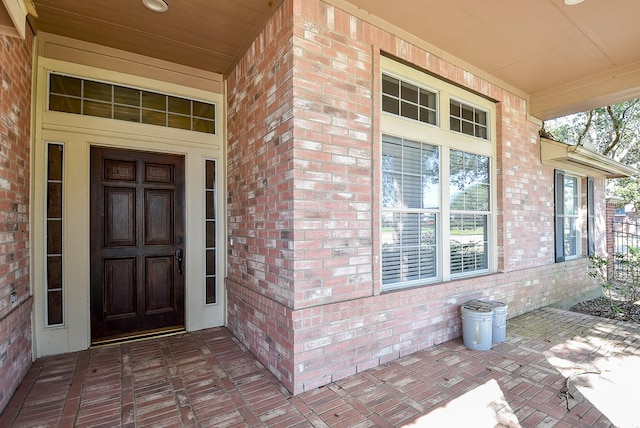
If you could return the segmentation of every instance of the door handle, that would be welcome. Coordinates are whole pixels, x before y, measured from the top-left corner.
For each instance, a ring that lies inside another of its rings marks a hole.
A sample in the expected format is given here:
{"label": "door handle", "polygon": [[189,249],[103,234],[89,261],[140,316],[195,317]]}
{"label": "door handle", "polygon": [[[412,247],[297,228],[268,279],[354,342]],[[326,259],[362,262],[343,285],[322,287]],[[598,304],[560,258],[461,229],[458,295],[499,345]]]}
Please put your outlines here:
{"label": "door handle", "polygon": [[183,258],[183,250],[181,249],[177,249],[175,253],[175,256],[178,263],[177,274],[180,276],[182,276],[183,272],[182,266]]}

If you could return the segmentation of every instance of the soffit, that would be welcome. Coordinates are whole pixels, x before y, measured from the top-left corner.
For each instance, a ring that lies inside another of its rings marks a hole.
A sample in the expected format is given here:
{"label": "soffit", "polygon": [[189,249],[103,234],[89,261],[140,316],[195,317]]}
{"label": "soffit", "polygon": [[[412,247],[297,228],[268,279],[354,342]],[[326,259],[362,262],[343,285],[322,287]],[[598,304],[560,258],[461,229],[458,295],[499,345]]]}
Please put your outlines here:
{"label": "soffit", "polygon": [[[398,0],[390,8],[388,0],[325,0],[377,25],[429,48],[431,52],[504,86],[530,101],[530,112],[539,118],[546,119],[640,96],[640,26],[636,22],[640,12],[640,0],[587,0],[575,6],[565,6],[562,0],[502,0],[480,1],[458,0]],[[145,9],[140,0],[33,0],[38,14],[37,27],[44,31],[226,75],[253,40],[268,18],[283,0],[190,0],[170,1],[167,13],[155,13]]]}
{"label": "soffit", "polygon": [[245,51],[282,0],[192,0],[168,1],[169,9],[164,13],[153,12],[144,7],[141,0],[111,0],[107,1],[89,0],[33,0],[38,16],[36,23],[38,30],[93,43],[216,73],[225,74]]}
{"label": "soffit", "polygon": [[431,52],[460,65],[483,77],[503,82],[515,92],[530,100],[530,113],[543,120],[640,96],[640,26],[636,23],[640,12],[640,3],[636,0],[586,0],[578,5],[566,6],[562,0],[503,0],[481,1],[455,0],[403,0],[394,2],[392,7],[384,0],[325,0],[338,6],[352,7],[351,11],[382,26],[387,25],[401,35],[407,34],[432,46]]}

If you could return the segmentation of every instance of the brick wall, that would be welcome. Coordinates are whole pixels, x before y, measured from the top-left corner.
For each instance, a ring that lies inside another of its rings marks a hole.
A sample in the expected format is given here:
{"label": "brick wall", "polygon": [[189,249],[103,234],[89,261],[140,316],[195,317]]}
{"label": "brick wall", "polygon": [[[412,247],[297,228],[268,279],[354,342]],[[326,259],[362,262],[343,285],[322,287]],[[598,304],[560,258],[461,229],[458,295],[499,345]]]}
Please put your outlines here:
{"label": "brick wall", "polygon": [[[2,84],[0,88],[0,412],[5,407],[31,364],[31,315],[32,301],[29,282],[29,204],[31,96],[32,42],[33,37],[29,32],[25,40],[0,35],[0,76]],[[11,303],[12,292],[18,300]]]}
{"label": "brick wall", "polygon": [[[565,305],[579,295],[591,295],[595,285],[586,275],[585,259],[554,264],[553,168],[540,165],[539,125],[528,120],[525,101],[411,44],[319,0],[286,0],[228,79],[229,105],[228,131],[229,139],[229,229],[230,247],[227,286],[229,298],[229,328],[295,394],[459,336],[461,329],[459,306],[467,300],[482,297],[506,302],[510,317],[546,305]],[[379,257],[380,129],[379,75],[381,50],[443,77],[498,100],[497,177],[498,256],[501,273],[381,294]]]}
{"label": "brick wall", "polygon": [[297,297],[294,291],[294,265],[297,259],[293,244],[299,232],[294,229],[293,123],[292,44],[292,17],[291,2],[286,1],[275,13],[228,78],[228,110],[227,114],[228,144],[228,274],[226,279],[228,298],[228,327],[287,387],[292,388],[293,333],[287,308],[292,308]]}

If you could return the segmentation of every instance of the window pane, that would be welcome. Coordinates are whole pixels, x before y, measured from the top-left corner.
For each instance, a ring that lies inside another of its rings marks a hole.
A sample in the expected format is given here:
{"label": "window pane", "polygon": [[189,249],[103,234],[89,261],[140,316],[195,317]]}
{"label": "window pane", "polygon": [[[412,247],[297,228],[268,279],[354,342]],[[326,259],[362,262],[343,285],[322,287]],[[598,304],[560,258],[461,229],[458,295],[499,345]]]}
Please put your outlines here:
{"label": "window pane", "polygon": [[475,136],[485,139],[488,139],[487,128],[483,126],[479,125],[476,125],[475,132]]}
{"label": "window pane", "polygon": [[147,110],[142,110],[142,123],[155,125],[160,126],[166,126],[166,113]]}
{"label": "window pane", "polygon": [[70,98],[51,94],[49,98],[49,111],[57,111],[66,113],[81,114],[81,99]]}
{"label": "window pane", "polygon": [[422,208],[429,209],[438,209],[440,206],[439,159],[439,151],[437,147],[424,144],[422,147]]}
{"label": "window pane", "polygon": [[198,119],[194,117],[193,122],[193,130],[195,131],[213,134],[215,133],[215,122],[210,120],[200,119]]}
{"label": "window pane", "polygon": [[408,103],[403,101],[402,103],[401,101],[401,116],[417,120],[418,118],[418,106],[414,104]]}
{"label": "window pane", "polygon": [[191,118],[188,116],[184,116],[172,114],[168,114],[168,127],[180,129],[191,130]]}
{"label": "window pane", "polygon": [[209,249],[211,250],[206,250],[206,275],[214,275],[216,274],[216,270],[215,255],[216,251],[213,249]]}
{"label": "window pane", "polygon": [[62,288],[62,256],[57,255],[47,257],[47,289],[49,290]]}
{"label": "window pane", "polygon": [[424,107],[428,107],[429,109],[434,110],[436,109],[436,94],[430,91],[424,90],[425,89],[420,89],[420,105]]}
{"label": "window pane", "polygon": [[384,95],[382,101],[382,110],[390,113],[399,115],[399,103],[398,99],[389,97],[389,96]]}
{"label": "window pane", "polygon": [[168,111],[170,112],[177,113],[185,115],[191,115],[191,101],[186,99],[176,97],[168,96]]}
{"label": "window pane", "polygon": [[52,182],[50,181],[47,185],[47,218],[62,218],[62,183],[58,182]]}
{"label": "window pane", "polygon": [[60,75],[50,74],[50,92],[53,93],[68,96],[77,97],[81,97],[82,93],[82,80],[77,78],[69,77]]}
{"label": "window pane", "polygon": [[488,217],[484,215],[455,214],[450,216],[450,269],[452,274],[464,273],[473,271],[484,270],[488,268],[487,250],[488,244],[488,230],[487,225]]}
{"label": "window pane", "polygon": [[406,142],[404,147],[403,156],[402,196],[402,206],[409,208],[422,208],[422,188],[421,165],[422,156],[421,155],[421,144],[412,142]]}
{"label": "window pane", "polygon": [[106,118],[111,118],[112,114],[111,105],[103,102],[85,100],[83,103],[83,114],[90,116]]}
{"label": "window pane", "polygon": [[458,119],[452,117],[451,119],[450,117],[450,130],[458,132],[461,132],[461,121]]}
{"label": "window pane", "polygon": [[467,121],[473,121],[474,119],[474,115],[473,108],[470,107],[465,105],[461,105],[462,113],[462,118]]}
{"label": "window pane", "polygon": [[206,304],[213,304],[217,302],[216,295],[216,277],[207,277],[206,280]]}
{"label": "window pane", "polygon": [[382,82],[382,92],[397,98],[399,95],[399,80],[387,75],[383,75]]}
{"label": "window pane", "polygon": [[57,144],[48,144],[48,167],[47,172],[48,176],[48,180],[62,180],[62,169],[63,149],[61,145]]}
{"label": "window pane", "polygon": [[196,101],[193,101],[193,116],[213,120],[215,120],[215,105]]}
{"label": "window pane", "polygon": [[405,82],[401,82],[401,98],[412,103],[418,103],[418,98],[419,94],[418,89],[416,86],[409,84]]}
{"label": "window pane", "polygon": [[[206,177],[205,180],[205,188],[208,190],[213,190],[215,185],[215,161],[208,160],[206,161],[205,170]],[[208,216],[207,218],[213,218]]]}
{"label": "window pane", "polygon": [[167,96],[166,95],[154,93],[146,91],[142,91],[142,106],[145,108],[166,111],[166,100]]}
{"label": "window pane", "polygon": [[564,217],[564,254],[566,257],[575,256],[577,255],[577,241],[576,218],[574,217]]}
{"label": "window pane", "polygon": [[578,211],[578,199],[577,178],[565,176],[564,185],[564,214],[569,216],[573,215],[577,215]]}
{"label": "window pane", "polygon": [[141,102],[140,97],[140,90],[116,86],[114,88],[114,103],[122,104],[130,106],[139,107]]}
{"label": "window pane", "polygon": [[426,123],[432,124],[436,124],[436,115],[434,111],[424,108],[420,107],[420,121]]}
{"label": "window pane", "polygon": [[47,311],[47,324],[49,325],[62,324],[63,320],[63,312],[62,291],[51,291],[47,293],[48,302]]}
{"label": "window pane", "polygon": [[432,214],[394,213],[383,214],[382,243],[383,283],[388,284],[437,277],[437,248],[436,244],[437,230],[436,216]]}
{"label": "window pane", "polygon": [[474,135],[474,126],[472,123],[468,122],[462,121],[462,133],[469,135]]}
{"label": "window pane", "polygon": [[450,157],[450,205],[452,210],[477,211],[488,211],[490,206],[489,201],[490,188],[489,179],[489,158],[484,156],[472,154],[464,152],[452,150]]}
{"label": "window pane", "polygon": [[450,115],[453,117],[460,118],[461,116],[461,106],[459,102],[452,100],[450,102]]}
{"label": "window pane", "polygon": [[99,100],[108,102],[112,102],[112,85],[107,84],[103,83],[86,80],[84,82],[84,99]]}
{"label": "window pane", "polygon": [[141,118],[140,115],[140,109],[136,107],[132,107],[120,106],[116,105],[114,108],[114,119],[133,122],[140,123]]}
{"label": "window pane", "polygon": [[48,235],[47,240],[47,254],[62,254],[62,220],[47,220],[47,231]]}
{"label": "window pane", "polygon": [[216,246],[216,242],[215,238],[216,238],[215,230],[216,226],[216,222],[214,221],[207,221],[206,224],[206,247],[211,248],[215,248]]}
{"label": "window pane", "polygon": [[477,124],[484,125],[485,125],[486,128],[487,122],[487,113],[483,111],[477,110],[475,112],[475,121]]}
{"label": "window pane", "polygon": [[206,194],[206,218],[209,219],[215,219],[215,209],[214,196],[214,192],[212,191],[207,191]]}

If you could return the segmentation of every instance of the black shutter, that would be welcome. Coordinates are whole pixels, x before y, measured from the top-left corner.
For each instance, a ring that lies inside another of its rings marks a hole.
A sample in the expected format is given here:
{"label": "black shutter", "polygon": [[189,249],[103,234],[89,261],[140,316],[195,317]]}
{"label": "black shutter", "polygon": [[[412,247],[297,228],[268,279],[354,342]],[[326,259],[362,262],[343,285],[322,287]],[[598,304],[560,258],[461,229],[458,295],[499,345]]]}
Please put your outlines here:
{"label": "black shutter", "polygon": [[554,185],[555,196],[555,262],[565,262],[564,243],[564,171],[560,170],[555,170],[554,172],[555,186]]}
{"label": "black shutter", "polygon": [[595,254],[595,200],[594,179],[588,176],[587,181],[587,237],[588,255],[590,256]]}

